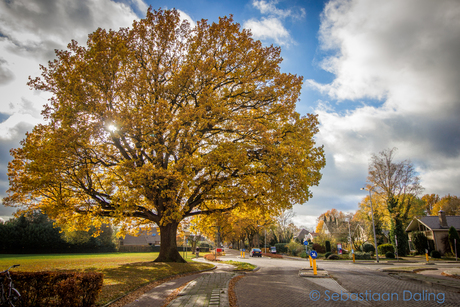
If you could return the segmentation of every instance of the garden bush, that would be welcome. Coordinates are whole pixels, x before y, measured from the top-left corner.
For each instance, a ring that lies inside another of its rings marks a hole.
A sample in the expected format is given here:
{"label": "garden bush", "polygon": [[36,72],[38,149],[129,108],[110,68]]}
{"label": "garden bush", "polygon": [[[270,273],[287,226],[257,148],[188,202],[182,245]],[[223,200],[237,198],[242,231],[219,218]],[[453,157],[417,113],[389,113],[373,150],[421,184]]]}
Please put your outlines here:
{"label": "garden bush", "polygon": [[375,248],[374,245],[368,242],[367,242],[362,245],[362,251],[366,253],[373,252],[375,252]]}
{"label": "garden bush", "polygon": [[435,250],[432,250],[430,256],[433,258],[441,258],[441,253],[439,251]]}
{"label": "garden bush", "polygon": [[316,251],[318,253],[325,253],[326,251],[325,252],[325,247],[320,245],[321,244],[315,243],[314,243],[312,247],[312,249]]}
{"label": "garden bush", "polygon": [[392,252],[389,251],[385,253],[385,258],[390,258],[394,259],[395,258],[395,254]]}
{"label": "garden bush", "polygon": [[[357,260],[371,260],[371,254],[366,252],[356,252],[354,253],[356,261]],[[353,254],[350,253],[349,255],[349,259],[350,258],[354,257],[352,256]]]}
{"label": "garden bush", "polygon": [[290,254],[290,255],[295,256],[299,255],[305,248],[302,244],[298,243],[293,240],[287,245],[288,250]]}
{"label": "garden bush", "polygon": [[300,254],[300,257],[303,258],[307,258],[307,256],[306,251],[302,251]]}
{"label": "garden bush", "polygon": [[384,244],[378,245],[378,251],[379,255],[383,255],[387,253],[387,252],[391,252],[394,253],[394,249],[393,245],[388,243],[389,244]]}
{"label": "garden bush", "polygon": [[79,307],[94,306],[103,284],[103,273],[93,273],[95,272],[85,273],[51,272],[10,272],[15,283],[15,287],[21,294],[23,300],[22,307],[43,306],[71,306]]}
{"label": "garden bush", "polygon": [[326,260],[332,253],[333,252],[326,252],[325,256]]}

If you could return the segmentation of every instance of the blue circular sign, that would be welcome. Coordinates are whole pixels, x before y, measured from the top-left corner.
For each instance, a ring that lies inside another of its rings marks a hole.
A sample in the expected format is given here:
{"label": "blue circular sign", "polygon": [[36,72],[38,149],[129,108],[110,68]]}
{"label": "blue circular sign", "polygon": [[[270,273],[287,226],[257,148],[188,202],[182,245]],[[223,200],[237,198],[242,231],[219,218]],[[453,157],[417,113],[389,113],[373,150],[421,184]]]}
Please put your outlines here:
{"label": "blue circular sign", "polygon": [[308,241],[304,241],[304,243],[303,244],[307,246],[309,244]]}
{"label": "blue circular sign", "polygon": [[310,255],[313,259],[316,259],[317,257],[317,252],[316,251],[312,251],[311,250]]}

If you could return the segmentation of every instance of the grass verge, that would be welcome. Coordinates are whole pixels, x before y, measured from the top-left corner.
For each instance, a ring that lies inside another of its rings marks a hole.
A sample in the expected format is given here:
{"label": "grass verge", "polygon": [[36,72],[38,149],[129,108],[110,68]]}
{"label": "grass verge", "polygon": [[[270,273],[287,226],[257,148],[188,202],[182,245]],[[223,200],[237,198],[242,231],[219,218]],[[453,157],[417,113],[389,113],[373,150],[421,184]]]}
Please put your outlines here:
{"label": "grass verge", "polygon": [[234,271],[253,271],[257,266],[250,264],[251,263],[239,262],[230,260],[228,261],[219,261],[222,263],[233,265],[237,268],[234,269]]}
{"label": "grass verge", "polygon": [[[90,272],[100,272],[104,274],[104,284],[100,295],[97,304],[102,305],[116,298],[124,295],[142,286],[157,280],[166,278],[171,276],[213,268],[212,264],[198,262],[176,263],[154,263],[153,261],[158,255],[158,253],[106,253],[102,254],[60,254],[38,255],[0,255],[0,270],[5,269],[14,264],[20,264],[20,267],[13,269],[16,271],[25,271],[29,272],[44,271],[67,271]],[[187,261],[195,257],[190,252]]]}

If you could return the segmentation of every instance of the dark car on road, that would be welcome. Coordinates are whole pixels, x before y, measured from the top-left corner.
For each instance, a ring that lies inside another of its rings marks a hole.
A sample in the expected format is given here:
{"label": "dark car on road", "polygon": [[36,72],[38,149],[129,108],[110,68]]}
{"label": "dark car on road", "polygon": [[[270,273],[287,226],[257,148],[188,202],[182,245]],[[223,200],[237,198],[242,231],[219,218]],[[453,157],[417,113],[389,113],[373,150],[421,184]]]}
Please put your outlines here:
{"label": "dark car on road", "polygon": [[254,248],[250,251],[250,255],[248,256],[252,257],[259,256],[257,257],[262,257],[262,253],[260,249],[256,248]]}

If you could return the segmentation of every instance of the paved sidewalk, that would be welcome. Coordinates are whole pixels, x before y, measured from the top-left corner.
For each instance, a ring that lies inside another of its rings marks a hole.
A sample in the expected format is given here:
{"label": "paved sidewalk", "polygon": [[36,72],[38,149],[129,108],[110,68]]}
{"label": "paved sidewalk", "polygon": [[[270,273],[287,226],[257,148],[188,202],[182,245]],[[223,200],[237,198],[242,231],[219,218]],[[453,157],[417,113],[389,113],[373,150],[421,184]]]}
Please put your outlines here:
{"label": "paved sidewalk", "polygon": [[[229,281],[238,274],[233,272],[234,266],[220,263],[212,263],[217,266],[214,270],[178,278],[162,284],[156,287],[150,291],[144,294],[135,301],[124,306],[125,307],[160,307],[164,306],[166,299],[178,288],[187,283],[186,287],[179,293],[178,297],[168,304],[168,307],[191,307],[216,306],[229,307],[228,290]],[[200,261],[206,261],[201,258]]]}
{"label": "paved sidewalk", "polygon": [[214,272],[204,273],[199,277],[188,284],[181,292],[176,299],[171,302],[167,307],[183,307],[214,306],[229,307],[228,288],[229,281],[236,275],[236,273],[225,271],[225,268],[219,268]]}

